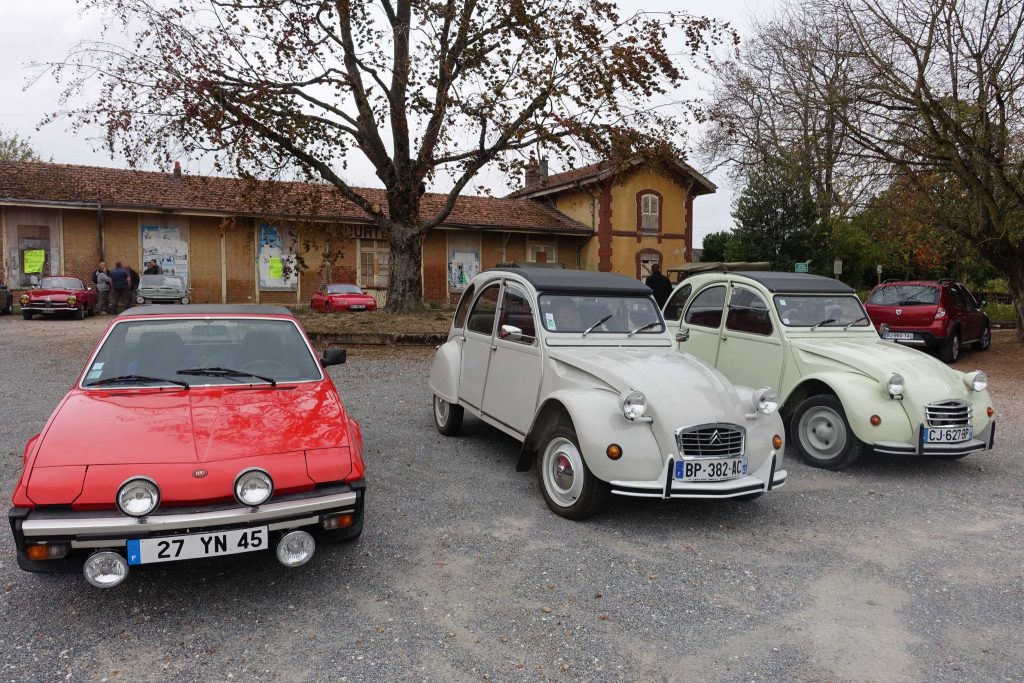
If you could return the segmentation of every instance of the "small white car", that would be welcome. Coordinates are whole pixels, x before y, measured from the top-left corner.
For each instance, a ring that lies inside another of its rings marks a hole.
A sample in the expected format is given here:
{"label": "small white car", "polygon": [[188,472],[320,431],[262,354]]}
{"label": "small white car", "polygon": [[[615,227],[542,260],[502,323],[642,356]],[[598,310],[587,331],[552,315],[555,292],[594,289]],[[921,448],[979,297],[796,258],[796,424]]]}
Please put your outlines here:
{"label": "small white car", "polygon": [[556,514],[579,520],[599,510],[609,494],[652,498],[736,498],[749,501],[785,483],[783,425],[777,413],[777,392],[767,387],[756,390],[735,386],[703,362],[677,353],[649,288],[633,279],[615,274],[540,268],[511,268],[481,272],[470,282],[458,306],[446,343],[438,347],[429,379],[436,427],[445,436],[459,433],[465,410],[524,443],[516,469],[527,471],[536,459],[540,486],[546,502]]}
{"label": "small white car", "polygon": [[734,383],[779,386],[783,418],[788,420],[790,437],[802,458],[810,465],[836,470],[852,465],[868,446],[883,454],[923,455],[952,460],[994,446],[993,409],[984,372],[961,373],[922,352],[880,339],[854,290],[838,280],[809,274],[752,271],[705,273],[683,279],[666,302],[663,313],[675,336],[678,349],[712,364]]}

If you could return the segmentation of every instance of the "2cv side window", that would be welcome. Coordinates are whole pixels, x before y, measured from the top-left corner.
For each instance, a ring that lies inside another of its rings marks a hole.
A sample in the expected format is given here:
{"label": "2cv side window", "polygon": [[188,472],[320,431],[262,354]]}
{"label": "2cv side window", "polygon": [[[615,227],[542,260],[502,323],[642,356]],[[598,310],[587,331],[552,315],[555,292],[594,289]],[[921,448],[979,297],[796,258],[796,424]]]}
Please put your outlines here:
{"label": "2cv side window", "polygon": [[678,321],[681,319],[683,310],[688,299],[692,291],[691,285],[687,284],[677,289],[671,296],[665,306],[664,311],[664,317],[666,321]]}
{"label": "2cv side window", "polygon": [[501,315],[499,321],[499,332],[502,327],[508,325],[521,329],[522,333],[519,337],[506,337],[507,341],[522,343],[528,345],[533,344],[536,334],[533,312],[529,299],[523,291],[514,286],[507,285],[502,300]]}
{"label": "2cv side window", "polygon": [[453,326],[457,329],[464,327],[468,312],[470,303],[475,293],[475,285],[470,285],[465,291],[460,300],[455,314]]}
{"label": "2cv side window", "polygon": [[713,286],[698,293],[691,303],[685,315],[685,324],[703,327],[718,328],[721,324],[726,295],[726,286]]}
{"label": "2cv side window", "polygon": [[469,314],[466,330],[490,336],[493,330],[499,295],[500,283],[494,283],[484,289],[476,300]]}
{"label": "2cv side window", "polygon": [[770,336],[774,332],[766,302],[755,292],[749,289],[741,287],[735,287],[730,298],[728,314],[726,320],[726,329],[756,335]]}

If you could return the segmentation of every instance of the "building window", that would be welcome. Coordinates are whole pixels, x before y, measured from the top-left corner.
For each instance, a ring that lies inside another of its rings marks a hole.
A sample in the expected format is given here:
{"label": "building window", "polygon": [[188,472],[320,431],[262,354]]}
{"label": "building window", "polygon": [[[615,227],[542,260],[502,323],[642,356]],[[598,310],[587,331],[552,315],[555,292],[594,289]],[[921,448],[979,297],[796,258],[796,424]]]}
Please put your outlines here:
{"label": "building window", "polygon": [[557,250],[555,241],[535,241],[531,240],[528,244],[527,261],[533,263],[553,263],[557,262]]}
{"label": "building window", "polygon": [[646,279],[653,271],[654,266],[661,266],[662,256],[657,250],[649,249],[644,249],[636,253],[637,265],[637,278],[642,281]]}
{"label": "building window", "polygon": [[661,230],[661,195],[653,190],[644,190],[637,194],[637,214],[638,220],[637,230],[642,233],[649,234],[658,234]]}
{"label": "building window", "polygon": [[360,239],[358,249],[359,253],[358,266],[358,284],[363,287],[378,288],[386,288],[388,283],[390,250],[387,240]]}

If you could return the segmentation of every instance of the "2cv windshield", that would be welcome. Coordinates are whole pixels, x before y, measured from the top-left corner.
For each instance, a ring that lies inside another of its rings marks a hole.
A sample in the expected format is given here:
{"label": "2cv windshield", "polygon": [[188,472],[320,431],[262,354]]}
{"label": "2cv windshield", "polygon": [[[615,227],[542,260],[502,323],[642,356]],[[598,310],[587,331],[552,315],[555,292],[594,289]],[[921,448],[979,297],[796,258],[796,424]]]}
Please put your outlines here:
{"label": "2cv windshield", "polygon": [[659,311],[652,299],[635,296],[605,296],[553,294],[543,294],[538,300],[543,327],[549,332],[564,333],[581,333],[591,329],[591,333],[659,333],[664,331],[664,324]]}
{"label": "2cv windshield", "polygon": [[826,296],[816,295],[780,295],[774,297],[775,306],[781,321],[786,327],[843,327],[847,326],[865,327],[871,324],[867,315],[859,299],[855,296],[830,295]]}

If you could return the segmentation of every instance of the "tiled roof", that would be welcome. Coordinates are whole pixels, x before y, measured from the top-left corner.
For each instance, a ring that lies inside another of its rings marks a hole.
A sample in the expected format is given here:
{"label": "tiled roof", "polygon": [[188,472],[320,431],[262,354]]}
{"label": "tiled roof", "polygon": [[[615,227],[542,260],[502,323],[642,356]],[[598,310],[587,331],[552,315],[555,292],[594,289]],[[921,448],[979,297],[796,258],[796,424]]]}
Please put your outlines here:
{"label": "tiled roof", "polygon": [[[614,175],[643,162],[638,159],[631,159],[614,165],[607,161],[602,161],[548,176],[546,180],[517,190],[507,195],[511,198],[552,194],[564,188],[578,184],[586,184],[600,179],[608,175]],[[717,188],[713,183],[688,164],[682,161],[676,161],[672,164],[678,172],[688,176],[697,182],[697,191],[693,194],[707,194],[715,192]]]}
{"label": "tiled roof", "polygon": [[[283,182],[255,183],[234,178],[184,175],[176,178],[172,173],[138,171],[101,167],[32,162],[0,162],[0,204],[35,203],[101,205],[107,209],[154,209],[194,213],[252,216],[295,217],[364,222],[369,218],[361,209],[346,199],[330,184]],[[514,230],[590,234],[592,229],[543,203],[527,199],[467,196],[460,197],[443,226],[473,227],[489,230]],[[421,215],[426,218],[436,213],[448,198],[446,194],[425,194],[421,201]],[[360,195],[387,211],[386,193],[381,189],[359,188]]]}

